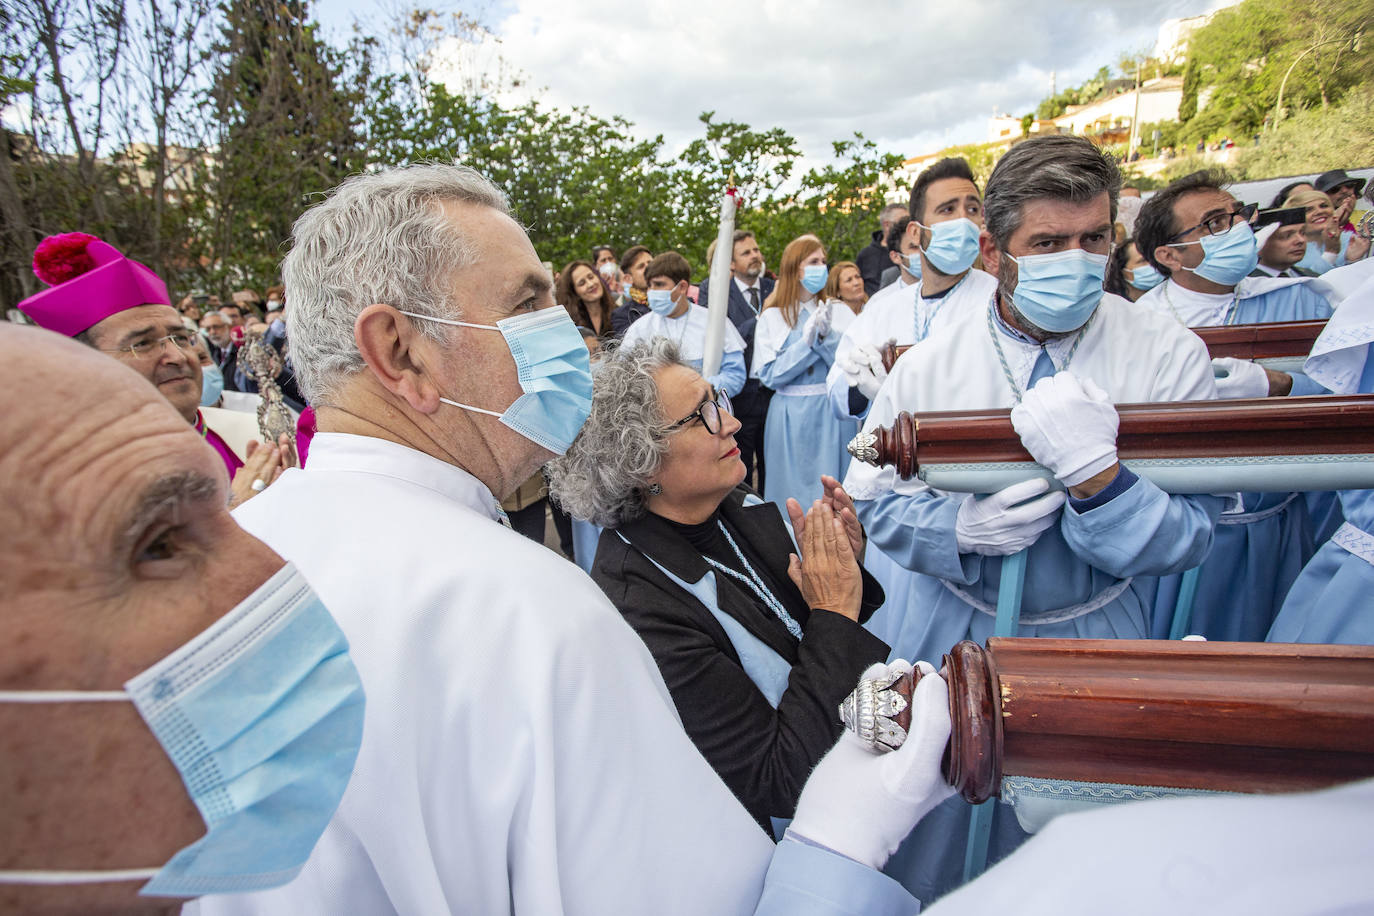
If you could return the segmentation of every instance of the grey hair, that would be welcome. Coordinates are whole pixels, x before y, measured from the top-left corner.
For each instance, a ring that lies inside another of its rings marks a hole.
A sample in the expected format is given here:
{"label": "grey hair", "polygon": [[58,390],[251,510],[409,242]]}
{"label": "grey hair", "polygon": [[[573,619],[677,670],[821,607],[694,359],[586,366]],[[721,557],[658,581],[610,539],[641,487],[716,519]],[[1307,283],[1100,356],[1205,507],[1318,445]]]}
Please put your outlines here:
{"label": "grey hair", "polygon": [[626,347],[605,349],[593,365],[594,388],[590,416],[567,453],[546,465],[552,498],[571,516],[613,529],[643,516],[647,511],[647,490],[669,447],[655,375],[671,365],[683,365],[677,346],[667,338],[657,337]]}
{"label": "grey hair", "polygon": [[[355,319],[369,304],[383,303],[431,317],[457,318],[459,310],[450,292],[452,274],[471,264],[475,253],[470,239],[445,216],[443,203],[474,203],[508,214],[509,208],[505,194],[475,169],[450,164],[423,163],[349,177],[294,223],[292,246],[282,266],[292,356],[301,391],[313,405],[327,404],[345,379],[365,366],[354,339]],[[419,332],[441,342],[446,329],[433,322],[416,322]]]}
{"label": "grey hair", "polygon": [[1084,204],[1106,191],[1110,197],[1110,220],[1115,221],[1122,179],[1115,161],[1084,136],[1051,135],[1025,140],[1015,145],[998,161],[987,183],[983,203],[985,227],[999,247],[1004,247],[1022,223],[1025,204],[1036,199],[1052,199]]}

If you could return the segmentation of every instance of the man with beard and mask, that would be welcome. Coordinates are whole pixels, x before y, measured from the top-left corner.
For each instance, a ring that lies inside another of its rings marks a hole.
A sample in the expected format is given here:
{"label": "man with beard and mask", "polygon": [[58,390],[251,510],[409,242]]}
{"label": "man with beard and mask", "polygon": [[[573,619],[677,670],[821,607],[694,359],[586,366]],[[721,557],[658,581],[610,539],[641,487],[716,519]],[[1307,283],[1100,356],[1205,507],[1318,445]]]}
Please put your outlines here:
{"label": "man with beard and mask", "polygon": [[[753,364],[754,334],[762,304],[772,292],[776,282],[764,275],[764,259],[753,233],[747,230],[735,230],[732,241],[731,276],[727,316],[745,342],[744,361],[746,367]],[[763,454],[763,430],[771,392],[755,378],[748,378],[739,394],[731,397],[732,412],[742,425],[736,437],[748,479],[757,461],[756,490],[763,492],[766,472]],[[697,304],[703,308],[709,305],[709,278],[700,284]],[[707,254],[708,264],[714,260],[714,241]]]}
{"label": "man with beard and mask", "polygon": [[[972,303],[900,359],[873,402],[863,431],[890,425],[900,411],[1008,408],[1024,447],[1069,493],[1038,478],[983,497],[932,490],[918,479],[901,480],[892,469],[852,462],[843,485],[828,494],[841,506],[852,498],[872,543],[909,572],[905,606],[892,609],[888,641],[896,656],[933,657],[964,638],[984,642],[993,632],[1002,558],[1028,550],[1018,636],[1113,638],[1148,637],[1155,577],[1195,567],[1206,556],[1224,500],[1210,496],[1171,496],[1116,461],[1117,403],[1215,398],[1216,388],[1203,342],[1171,318],[1141,309],[1101,289],[1110,248],[1120,174],[1114,162],[1084,137],[1053,136],[1022,141],[1000,159],[987,185],[979,252],[998,287],[979,306]],[[904,869],[907,886],[924,899],[948,889],[961,871],[968,806],[952,801],[925,820],[888,870]],[[1003,854],[1023,836],[1012,817],[998,815],[992,854]]]}
{"label": "man with beard and mask", "polygon": [[183,899],[208,893],[247,892],[286,884],[302,867],[342,796],[362,737],[364,696],[344,635],[300,573],[231,520],[221,459],[139,372],[50,332],[0,323],[0,386],[13,393],[0,417],[0,722],[0,913],[174,913]]}
{"label": "man with beard and mask", "polygon": [[18,307],[39,326],[73,338],[118,359],[145,377],[220,455],[229,478],[231,499],[235,505],[246,501],[277,479],[283,469],[294,465],[295,457],[288,435],[273,445],[256,441],[257,425],[251,415],[200,405],[205,391],[192,333],[185,329],[161,279],[144,265],[126,258],[109,244],[83,232],[51,236],[40,243],[34,254],[34,273],[51,287],[20,302]]}
{"label": "man with beard and mask", "polygon": [[983,223],[982,200],[967,161],[948,157],[922,172],[913,185],[910,199],[911,217],[898,244],[904,281],[884,289],[871,299],[841,337],[826,385],[838,417],[863,419],[886,374],[878,350],[889,341],[907,347],[926,338],[971,305],[982,306],[996,285],[992,276],[971,267],[978,255],[978,235]]}
{"label": "man with beard and mask", "polygon": [[[962,311],[982,309],[997,284],[993,276],[971,267],[978,255],[978,237],[983,224],[982,198],[966,160],[946,157],[921,173],[912,186],[909,217],[892,249],[900,251],[904,278],[912,285],[898,283],[880,290],[842,335],[826,382],[832,406],[840,417],[863,420],[886,375],[879,349],[889,341],[910,347],[954,320]],[[864,565],[883,586],[888,599],[866,626],[886,642],[906,610],[911,577],[907,571],[875,545],[867,551]]]}
{"label": "man with beard and mask", "polygon": [[[1225,188],[1225,175],[1204,169],[1179,179],[1155,194],[1142,208],[1137,224],[1138,249],[1167,279],[1136,302],[1187,327],[1328,319],[1332,313],[1324,282],[1302,278],[1250,278],[1258,260],[1258,244],[1249,222],[1255,207],[1240,205]],[[1328,527],[1337,501],[1331,493],[1312,494],[1305,500],[1297,493],[1247,493],[1220,518],[1213,550],[1199,572],[1190,631],[1221,641],[1262,641],[1292,584],[1313,551],[1315,534],[1311,513],[1319,515],[1317,524]],[[1326,389],[1303,374],[1278,371],[1247,360],[1223,357],[1213,360],[1219,398],[1249,398],[1326,393]],[[1153,635],[1166,638],[1181,585],[1179,576],[1160,580]]]}
{"label": "man with beard and mask", "polygon": [[[425,164],[353,176],[297,221],[283,271],[296,370],[318,416],[309,461],[237,513],[239,523],[293,561],[317,588],[347,636],[369,698],[362,747],[344,799],[301,875],[287,887],[252,895],[206,897],[187,911],[202,914],[395,913],[751,913],[763,898],[780,914],[830,898],[855,906],[844,912],[910,913],[915,903],[897,885],[875,871],[920,814],[949,792],[938,777],[939,744],[921,765],[891,764],[844,743],[817,768],[822,813],[802,795],[792,839],[775,846],[695,749],[646,646],[583,572],[503,525],[497,502],[570,445],[588,416],[593,385],[588,352],[567,311],[555,305],[550,277],[499,190],[471,168]],[[823,811],[851,811],[851,831],[807,827],[833,821]],[[946,699],[935,692],[931,723],[948,728]],[[779,870],[810,890],[778,891]],[[920,791],[906,776],[919,771]]]}

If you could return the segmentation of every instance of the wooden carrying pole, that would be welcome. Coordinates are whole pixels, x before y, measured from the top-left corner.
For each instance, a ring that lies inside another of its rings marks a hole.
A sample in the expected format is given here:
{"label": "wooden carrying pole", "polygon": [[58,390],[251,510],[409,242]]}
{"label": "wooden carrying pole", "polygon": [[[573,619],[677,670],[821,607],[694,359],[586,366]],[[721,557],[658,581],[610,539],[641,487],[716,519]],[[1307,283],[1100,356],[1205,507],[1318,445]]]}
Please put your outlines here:
{"label": "wooden carrying pole", "polygon": [[[1264,458],[1268,456],[1307,456],[1327,461],[1333,456],[1363,456],[1374,452],[1374,395],[1353,395],[1130,404],[1117,405],[1120,422],[1116,449],[1121,460]],[[939,486],[922,472],[928,466],[969,466],[1034,463],[1011,424],[1009,409],[900,413],[892,426],[860,434],[849,446],[854,458],[879,466],[893,466],[904,480],[919,474],[933,486]],[[1215,479],[1199,479],[1198,490],[1166,486],[1172,492],[1215,492]],[[1311,489],[1298,482],[1280,480],[1278,489]],[[1260,489],[1239,485],[1231,489]]]}
{"label": "wooden carrying pole", "polygon": [[[1190,328],[1207,346],[1210,358],[1229,357],[1252,360],[1259,360],[1306,357],[1325,325],[1326,321],[1301,321]],[[890,341],[879,348],[884,369],[890,371],[895,363],[910,347]]]}
{"label": "wooden carrying pole", "polygon": [[[945,776],[966,800],[978,804],[1000,795],[1003,777],[1254,793],[1308,791],[1374,775],[1374,646],[1357,646],[1122,640],[990,638],[986,650],[971,641],[960,642],[944,659],[943,677],[948,681],[952,729],[944,761]],[[906,694],[913,685],[904,680],[896,688]]]}

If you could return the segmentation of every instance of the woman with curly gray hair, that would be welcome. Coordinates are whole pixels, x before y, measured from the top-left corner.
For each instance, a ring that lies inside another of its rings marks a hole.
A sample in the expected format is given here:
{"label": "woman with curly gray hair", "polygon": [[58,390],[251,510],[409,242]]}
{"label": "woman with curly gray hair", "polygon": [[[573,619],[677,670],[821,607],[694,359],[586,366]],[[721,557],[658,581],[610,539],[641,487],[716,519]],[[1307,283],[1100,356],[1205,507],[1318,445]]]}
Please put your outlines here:
{"label": "woman with curly gray hair", "polygon": [[805,515],[794,499],[787,506],[797,540],[795,547],[776,504],[763,502],[743,484],[745,471],[734,436],[741,424],[731,415],[728,398],[682,362],[672,341],[657,338],[604,354],[595,366],[592,414],[568,453],[548,466],[553,496],[571,515],[603,526],[591,575],[650,649],[670,690],[687,733],[729,787],[766,830],[771,818],[791,818],[805,778],[842,731],[835,710],[867,665],[886,660],[889,648],[860,625],[882,602],[882,589],[858,564],[864,537],[854,513],[818,500]]}

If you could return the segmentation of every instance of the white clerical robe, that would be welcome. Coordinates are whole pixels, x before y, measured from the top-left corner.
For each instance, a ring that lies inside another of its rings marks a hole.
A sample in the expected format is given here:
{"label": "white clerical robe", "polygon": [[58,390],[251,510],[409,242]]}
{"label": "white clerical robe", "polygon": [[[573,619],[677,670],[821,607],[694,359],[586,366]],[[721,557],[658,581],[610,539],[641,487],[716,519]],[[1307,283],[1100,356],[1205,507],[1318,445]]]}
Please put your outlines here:
{"label": "white clerical robe", "polygon": [[282,888],[252,894],[206,896],[185,906],[186,914],[486,914],[753,913],[765,889],[765,902],[823,898],[837,902],[816,912],[841,913],[838,901],[860,900],[882,913],[906,912],[911,899],[887,877],[821,850],[794,850],[768,872],[775,847],[701,757],[683,730],[653,659],[639,638],[580,569],[498,523],[496,501],[482,483],[461,469],[399,444],[368,437],[322,433],[313,439],[308,470],[292,470],[234,514],[241,525],[297,564],[344,629],[367,696],[362,749],[341,804],[299,877]]}
{"label": "white clerical robe", "polygon": [[476,478],[450,464],[403,446],[374,438],[322,433],[312,443],[308,470],[292,470],[235,514],[241,525],[297,564],[344,629],[368,696],[363,746],[340,808],[299,878],[281,889],[233,898],[204,898],[204,913],[508,913],[751,912],[774,846],[700,757],[679,724],[655,663],[642,642],[581,570],[499,524],[493,495]]}
{"label": "white clerical robe", "polygon": [[958,284],[941,297],[927,299],[920,296],[920,283],[897,290],[895,284],[876,293],[845,331],[838,344],[834,360],[826,379],[827,392],[835,414],[842,419],[863,418],[867,410],[852,414],[849,398],[850,385],[842,366],[855,347],[865,344],[878,349],[891,340],[899,346],[911,346],[950,323],[957,315],[986,306],[997,285],[995,278],[980,270],[970,270]]}
{"label": "white clerical robe", "polygon": [[1369,867],[1374,860],[1374,833],[1368,828],[1374,815],[1374,779],[1315,793],[1280,795],[1225,795],[1167,799],[1109,806],[1087,812],[1062,816],[979,879],[941,899],[927,912],[932,916],[1015,914],[1022,916],[1163,916],[1167,914],[1206,914],[1210,916],[1357,914],[1374,912],[1374,884]]}

